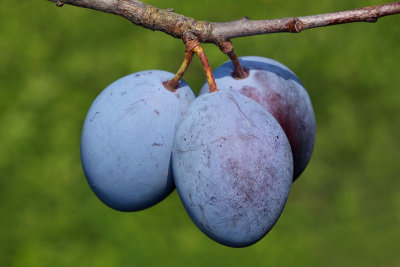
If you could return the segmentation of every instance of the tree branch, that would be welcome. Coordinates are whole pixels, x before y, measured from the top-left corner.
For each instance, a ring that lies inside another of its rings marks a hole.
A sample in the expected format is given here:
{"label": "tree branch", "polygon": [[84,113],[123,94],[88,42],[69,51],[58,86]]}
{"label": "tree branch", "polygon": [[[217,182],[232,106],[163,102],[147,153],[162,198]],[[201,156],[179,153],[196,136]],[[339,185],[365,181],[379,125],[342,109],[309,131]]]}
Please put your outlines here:
{"label": "tree branch", "polygon": [[332,25],[355,22],[375,22],[381,17],[400,13],[400,1],[392,3],[339,12],[300,17],[291,17],[279,19],[263,20],[250,20],[246,17],[237,21],[227,22],[218,22],[214,23],[205,21],[200,21],[175,13],[170,9],[161,9],[136,0],[47,0],[56,3],[58,7],[67,4],[97,10],[121,16],[129,20],[135,24],[153,30],[162,31],[176,38],[184,39],[196,39],[200,42],[207,43],[214,43],[218,45],[232,38],[254,35],[273,33],[286,32],[297,33],[307,29]]}
{"label": "tree branch", "polygon": [[393,3],[344,11],[332,13],[300,17],[292,17],[280,19],[264,20],[255,20],[251,21],[246,18],[238,21],[223,23],[215,23],[215,27],[213,34],[222,36],[226,39],[245,36],[271,33],[288,32],[297,33],[307,29],[326,26],[355,22],[376,22],[381,17],[400,13],[400,2]]}

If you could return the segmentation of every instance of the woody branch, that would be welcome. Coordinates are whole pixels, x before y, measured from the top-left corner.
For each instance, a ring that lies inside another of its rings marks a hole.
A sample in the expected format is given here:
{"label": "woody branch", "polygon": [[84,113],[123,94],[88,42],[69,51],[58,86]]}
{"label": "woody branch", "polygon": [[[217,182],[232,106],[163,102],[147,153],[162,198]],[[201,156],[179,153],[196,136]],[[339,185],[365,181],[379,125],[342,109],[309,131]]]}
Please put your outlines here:
{"label": "woody branch", "polygon": [[164,32],[176,38],[184,39],[195,39],[200,42],[207,43],[213,43],[219,45],[228,40],[233,38],[254,35],[285,32],[297,33],[307,29],[326,26],[355,22],[375,22],[381,17],[400,13],[400,1],[386,4],[338,12],[298,17],[290,17],[278,19],[260,20],[251,20],[247,17],[235,21],[227,22],[215,22],[199,21],[174,12],[172,9],[161,9],[136,0],[47,0],[56,3],[58,7],[67,4],[92,9],[121,16],[129,20],[135,24],[152,30],[156,30]]}

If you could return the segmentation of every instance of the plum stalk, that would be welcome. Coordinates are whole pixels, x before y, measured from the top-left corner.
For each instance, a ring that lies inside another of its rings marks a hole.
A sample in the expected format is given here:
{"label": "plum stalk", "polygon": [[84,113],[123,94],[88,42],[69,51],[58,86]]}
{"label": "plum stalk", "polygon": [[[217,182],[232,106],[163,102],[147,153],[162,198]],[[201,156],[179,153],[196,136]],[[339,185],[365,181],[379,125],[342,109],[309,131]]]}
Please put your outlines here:
{"label": "plum stalk", "polygon": [[186,48],[185,54],[186,54],[185,58],[183,62],[174,77],[170,80],[163,83],[165,88],[173,92],[177,89],[180,80],[183,76],[190,64],[192,60],[194,53],[196,53],[200,59],[202,65],[205,72],[206,79],[209,85],[210,92],[218,91],[212,71],[208,60],[206,55],[204,51],[196,39],[191,39],[185,38]]}
{"label": "plum stalk", "polygon": [[174,77],[170,80],[163,83],[166,89],[167,89],[173,92],[178,88],[179,82],[182,77],[190,64],[192,60],[194,53],[193,51],[185,51],[185,53],[186,55],[184,60]]}
{"label": "plum stalk", "polygon": [[200,45],[199,43],[198,45],[194,47],[193,51],[197,54],[201,61],[203,68],[205,72],[206,77],[209,87],[209,93],[218,91],[212,71],[208,60],[204,51]]}
{"label": "plum stalk", "polygon": [[238,79],[243,79],[247,77],[248,77],[248,73],[242,66],[235,52],[234,51],[233,44],[229,40],[219,44],[219,46],[220,50],[229,57],[233,64],[234,68],[234,70],[232,74],[233,78]]}

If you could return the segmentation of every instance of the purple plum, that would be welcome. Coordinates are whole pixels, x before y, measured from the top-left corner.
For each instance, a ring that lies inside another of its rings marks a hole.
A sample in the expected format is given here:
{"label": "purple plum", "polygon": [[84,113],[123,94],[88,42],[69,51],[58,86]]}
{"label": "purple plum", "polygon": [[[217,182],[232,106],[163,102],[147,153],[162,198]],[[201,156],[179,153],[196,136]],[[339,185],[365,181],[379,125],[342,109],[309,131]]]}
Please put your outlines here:
{"label": "purple plum", "polygon": [[289,194],[293,173],[293,161],[290,145],[284,132],[278,122],[261,105],[234,91],[225,90],[202,95],[192,102],[176,132],[172,155],[174,178],[178,193],[186,210],[193,221],[204,233],[212,239],[226,246],[239,247],[248,246],[258,241],[269,232],[281,214]]}
{"label": "purple plum", "polygon": [[186,109],[195,97],[193,92],[185,82],[181,81],[176,91],[172,92],[163,86],[163,82],[171,79],[175,74],[158,70],[150,70],[128,75],[114,82],[101,92],[88,111],[83,127],[81,141],[81,158],[84,172],[90,186],[99,199],[112,208],[123,211],[135,211],[147,208],[159,202],[172,192],[174,188],[171,164],[171,156],[174,137],[176,129]]}

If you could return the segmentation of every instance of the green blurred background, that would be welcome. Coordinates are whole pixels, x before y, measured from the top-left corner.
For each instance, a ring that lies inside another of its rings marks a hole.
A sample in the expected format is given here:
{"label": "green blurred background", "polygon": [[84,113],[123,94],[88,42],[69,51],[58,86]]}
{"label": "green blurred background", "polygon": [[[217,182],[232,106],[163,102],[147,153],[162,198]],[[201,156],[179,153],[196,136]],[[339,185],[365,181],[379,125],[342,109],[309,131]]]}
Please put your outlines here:
{"label": "green blurred background", "polygon": [[[237,54],[266,56],[282,62],[292,69],[304,83],[313,102],[317,121],[317,137],[313,158],[301,178],[293,185],[287,205],[278,223],[264,239],[249,248],[235,249],[222,246],[210,240],[197,229],[186,213],[175,192],[161,203],[147,210],[135,213],[116,212],[102,204],[91,191],[81,170],[79,147],[81,127],[87,111],[97,94],[111,82],[127,74],[148,69],[160,69],[176,72],[184,56],[183,43],[164,34],[143,29],[119,17],[90,10],[68,6],[60,8],[44,0],[0,1],[0,266],[340,266],[400,266],[400,63],[400,15],[383,18],[376,24],[359,23],[314,29],[298,34],[277,34],[233,39]],[[384,1],[359,0],[293,1],[263,0],[203,0],[199,1],[149,0],[148,3],[164,8],[174,7],[176,12],[211,21],[229,21],[248,15],[252,20],[316,14],[384,3]],[[184,77],[197,93],[205,79],[199,60],[195,59]],[[228,60],[214,45],[203,45],[213,68]]]}

